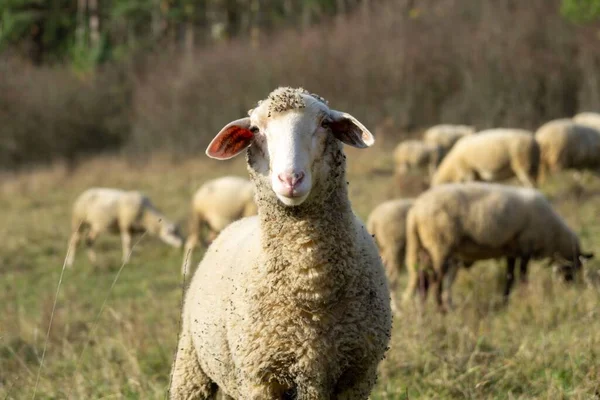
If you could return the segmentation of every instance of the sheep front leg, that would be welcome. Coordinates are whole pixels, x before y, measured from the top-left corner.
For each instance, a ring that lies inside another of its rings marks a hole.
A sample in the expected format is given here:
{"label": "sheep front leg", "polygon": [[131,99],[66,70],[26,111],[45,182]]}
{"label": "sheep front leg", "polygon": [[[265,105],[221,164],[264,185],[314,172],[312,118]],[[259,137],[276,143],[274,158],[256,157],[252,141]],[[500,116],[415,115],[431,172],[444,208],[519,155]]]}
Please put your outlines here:
{"label": "sheep front leg", "polygon": [[530,257],[528,256],[522,256],[520,262],[520,282],[525,285],[528,284],[528,279],[527,275],[528,271],[528,264]]}
{"label": "sheep front leg", "polygon": [[87,248],[87,251],[88,257],[92,265],[97,266],[97,256],[94,250],[93,249],[93,245],[96,239],[98,233],[94,230],[90,230],[87,235],[87,236],[85,240],[85,244]]}
{"label": "sheep front leg", "polygon": [[71,268],[73,264],[77,247],[81,238],[81,234],[78,230],[73,232],[72,236],[70,239],[68,248],[67,253],[67,257],[65,263],[68,268]]}
{"label": "sheep front leg", "polygon": [[192,254],[194,249],[197,245],[198,241],[199,241],[198,234],[194,232],[188,238],[185,245],[184,250],[184,258],[181,271],[182,275],[186,276],[189,271],[189,265],[191,264]]}
{"label": "sheep front leg", "polygon": [[172,377],[169,392],[169,400],[210,400],[215,399],[218,387],[205,373],[200,366],[192,340],[186,328],[184,327],[177,347],[177,351],[172,371]]}
{"label": "sheep front leg", "polygon": [[131,247],[132,237],[131,233],[127,230],[121,230],[122,250],[123,253],[122,258],[122,263],[124,264],[128,262],[129,262],[130,256],[132,249]]}
{"label": "sheep front leg", "polygon": [[365,370],[352,370],[346,371],[338,381],[338,383],[335,389],[337,396],[333,396],[338,400],[350,400],[367,399],[372,389],[376,382],[377,376],[376,365]]}

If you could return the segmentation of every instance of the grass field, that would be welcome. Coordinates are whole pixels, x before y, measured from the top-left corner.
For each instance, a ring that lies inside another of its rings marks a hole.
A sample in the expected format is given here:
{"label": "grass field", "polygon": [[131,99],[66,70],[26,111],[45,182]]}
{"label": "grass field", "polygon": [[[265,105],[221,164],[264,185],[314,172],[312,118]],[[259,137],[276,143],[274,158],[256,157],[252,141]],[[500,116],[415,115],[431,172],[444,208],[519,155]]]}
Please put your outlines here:
{"label": "grass field", "polygon": [[[18,175],[0,177],[0,395],[0,399],[50,399],[156,399],[165,397],[178,331],[182,286],[180,274],[181,253],[146,235],[135,247],[132,261],[124,267],[113,288],[109,290],[119,271],[121,253],[119,237],[100,236],[97,246],[102,266],[93,269],[81,247],[73,269],[64,272],[37,392],[36,379],[69,236],[71,202],[83,190],[93,185],[142,189],[170,218],[185,222],[192,193],[204,180],[229,173],[246,176],[242,158],[229,162],[208,161],[202,153],[196,161],[177,163],[159,156],[135,167],[114,158],[92,159],[70,176],[60,166]],[[504,265],[488,261],[458,275],[455,293],[456,310],[445,316],[437,314],[433,305],[424,316],[406,309],[394,321],[394,333],[388,357],[381,365],[381,376],[372,399],[492,398],[503,399],[600,399],[600,293],[597,288],[563,284],[553,279],[551,271],[540,263],[533,264],[528,288],[517,287],[507,308],[499,306]],[[581,235],[584,249],[600,253],[600,179],[584,174],[584,185],[575,183],[570,174],[561,174],[542,187],[571,226]],[[393,181],[389,153],[380,148],[349,152],[350,197],[355,210],[364,220],[376,204],[418,185]],[[597,269],[600,261],[592,261],[587,267]],[[195,254],[195,263],[201,258],[201,248]]]}

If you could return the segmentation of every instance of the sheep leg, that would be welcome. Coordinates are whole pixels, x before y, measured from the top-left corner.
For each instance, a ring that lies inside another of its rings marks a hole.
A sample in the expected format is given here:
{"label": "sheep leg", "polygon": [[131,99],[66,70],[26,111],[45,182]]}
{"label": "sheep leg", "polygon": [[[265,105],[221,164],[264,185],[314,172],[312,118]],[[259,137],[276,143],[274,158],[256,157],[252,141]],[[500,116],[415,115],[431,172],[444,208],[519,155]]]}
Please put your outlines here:
{"label": "sheep leg", "polygon": [[527,173],[528,172],[521,170],[523,169],[519,169],[515,171],[515,173],[518,179],[525,187],[534,188],[535,188],[535,183]]}
{"label": "sheep leg", "polygon": [[447,263],[445,261],[441,266],[439,275],[438,273],[435,279],[432,283],[432,287],[436,297],[435,296],[438,309],[440,312],[445,313],[447,310],[446,306],[443,300],[443,295],[444,283],[448,267]]}
{"label": "sheep leg", "polygon": [[197,245],[199,240],[197,232],[193,232],[188,238],[185,245],[184,250],[184,258],[182,268],[182,272],[181,270],[182,275],[187,275],[189,271],[189,266],[191,263],[192,254],[194,249]]}
{"label": "sheep leg", "polygon": [[96,266],[97,264],[97,257],[96,253],[93,248],[93,245],[96,239],[97,235],[97,231],[93,230],[90,230],[87,235],[85,240],[85,244],[87,248],[87,251],[88,257],[92,265]]}
{"label": "sheep leg", "polygon": [[512,287],[514,283],[514,279],[515,265],[516,261],[515,257],[507,257],[506,262],[507,260],[506,281],[504,291],[504,302],[507,303]]}
{"label": "sheep leg", "polygon": [[338,400],[345,400],[364,399],[368,398],[372,388],[374,386],[377,376],[376,366],[370,368],[365,371],[351,370],[346,371],[340,378],[334,391],[338,395],[332,397]]}
{"label": "sheep leg", "polygon": [[169,400],[210,400],[215,399],[218,387],[205,373],[201,368],[198,361],[197,356],[191,337],[184,327],[178,345],[175,360],[173,367],[171,383],[169,391]]}
{"label": "sheep leg", "polygon": [[132,249],[131,247],[132,237],[131,233],[128,230],[124,229],[126,230],[121,230],[122,250],[123,251],[122,260],[123,264],[129,262],[130,256]]}
{"label": "sheep leg", "polygon": [[520,282],[525,285],[528,284],[528,279],[527,275],[528,269],[528,264],[530,257],[528,256],[523,256],[525,257],[521,257],[520,264]]}
{"label": "sheep leg", "polygon": [[67,267],[71,268],[73,264],[77,247],[81,238],[81,234],[78,229],[74,231],[71,238],[69,242],[69,245],[67,253],[67,257],[65,262]]}
{"label": "sheep leg", "polygon": [[452,286],[455,280],[460,265],[458,261],[451,261],[448,268],[444,284],[446,288],[446,303],[451,310],[454,306],[453,304],[452,291]]}

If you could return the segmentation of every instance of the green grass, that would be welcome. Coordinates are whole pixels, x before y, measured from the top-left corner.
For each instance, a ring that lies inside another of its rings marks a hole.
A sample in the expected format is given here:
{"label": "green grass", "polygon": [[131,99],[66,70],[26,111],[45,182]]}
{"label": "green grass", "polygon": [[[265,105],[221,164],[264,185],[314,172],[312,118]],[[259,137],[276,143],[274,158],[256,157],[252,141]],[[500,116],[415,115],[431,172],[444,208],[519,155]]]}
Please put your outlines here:
{"label": "green grass", "polygon": [[[486,262],[459,274],[455,288],[456,309],[443,317],[431,305],[423,315],[408,309],[395,319],[391,349],[381,367],[381,375],[372,399],[476,398],[481,399],[600,399],[600,294],[597,288],[561,284],[541,262],[532,265],[530,286],[516,288],[507,309],[500,306],[500,291],[504,266],[498,262]],[[64,273],[36,399],[105,399],[159,399],[165,396],[178,333],[181,298],[181,254],[147,235],[135,248],[131,263],[125,265],[112,291],[108,292],[120,266],[120,243],[118,237],[102,236],[97,243],[102,267],[93,268],[80,248],[73,269]],[[228,173],[246,175],[242,159],[223,163],[202,161],[174,164],[157,158],[135,169],[116,159],[95,159],[70,176],[59,167],[5,178],[0,185],[0,326],[0,399],[32,399],[47,328],[68,241],[71,203],[77,194],[91,185],[142,189],[172,218],[184,222],[192,193],[204,180]],[[571,226],[581,234],[584,248],[600,253],[600,180],[584,175],[585,188],[576,185],[569,174],[561,174],[542,187]],[[364,219],[375,205],[397,193],[391,171],[389,154],[377,149],[349,154],[350,197],[358,214]],[[194,255],[195,264],[201,259],[201,248]],[[588,267],[596,270],[600,263],[594,260]],[[99,318],[99,311],[106,298],[106,305]]]}

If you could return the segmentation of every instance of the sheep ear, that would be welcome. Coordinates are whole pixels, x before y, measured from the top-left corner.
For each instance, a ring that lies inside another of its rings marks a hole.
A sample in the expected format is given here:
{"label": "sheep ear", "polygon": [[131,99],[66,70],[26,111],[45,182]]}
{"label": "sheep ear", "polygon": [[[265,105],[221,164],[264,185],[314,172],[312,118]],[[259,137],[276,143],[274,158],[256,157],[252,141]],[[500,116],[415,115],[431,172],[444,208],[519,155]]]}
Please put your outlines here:
{"label": "sheep ear", "polygon": [[590,259],[594,258],[594,253],[592,252],[588,252],[590,253],[581,253],[579,257],[581,261],[586,260],[590,260]]}
{"label": "sheep ear", "polygon": [[365,126],[361,124],[358,120],[349,114],[334,110],[330,110],[330,119],[329,126],[333,134],[337,139],[346,144],[358,148],[366,148],[372,146],[375,141],[374,137]]}
{"label": "sheep ear", "polygon": [[213,138],[206,151],[207,156],[220,160],[224,160],[232,158],[239,154],[251,144],[254,138],[254,134],[250,129],[250,118],[246,117],[231,122],[221,129],[221,131]]}

